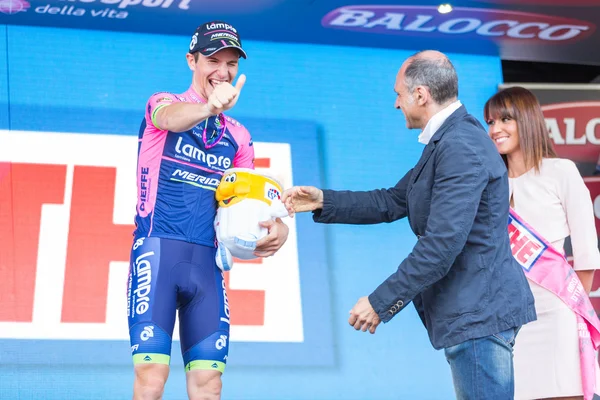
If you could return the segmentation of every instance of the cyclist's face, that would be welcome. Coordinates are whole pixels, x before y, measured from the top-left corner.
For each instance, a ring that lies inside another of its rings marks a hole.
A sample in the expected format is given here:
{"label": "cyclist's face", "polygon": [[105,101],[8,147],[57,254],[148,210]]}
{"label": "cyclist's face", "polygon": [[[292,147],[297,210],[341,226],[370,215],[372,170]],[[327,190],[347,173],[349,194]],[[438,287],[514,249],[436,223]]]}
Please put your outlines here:
{"label": "cyclist's face", "polygon": [[197,61],[194,60],[194,56],[188,53],[188,64],[193,73],[194,86],[205,100],[209,98],[215,87],[223,82],[232,83],[238,71],[239,52],[235,49],[231,48],[227,48],[217,52],[211,56],[206,57],[201,54],[197,55]]}

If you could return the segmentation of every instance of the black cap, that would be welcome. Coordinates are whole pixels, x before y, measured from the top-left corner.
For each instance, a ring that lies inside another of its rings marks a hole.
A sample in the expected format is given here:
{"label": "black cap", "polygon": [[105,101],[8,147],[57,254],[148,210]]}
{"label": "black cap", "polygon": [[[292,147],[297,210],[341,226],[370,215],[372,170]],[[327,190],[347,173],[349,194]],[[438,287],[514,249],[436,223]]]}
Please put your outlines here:
{"label": "black cap", "polygon": [[225,48],[234,48],[238,50],[242,58],[248,58],[242,47],[241,39],[236,29],[231,25],[222,21],[212,21],[199,26],[192,37],[189,47],[189,53],[199,52],[205,56],[210,56]]}

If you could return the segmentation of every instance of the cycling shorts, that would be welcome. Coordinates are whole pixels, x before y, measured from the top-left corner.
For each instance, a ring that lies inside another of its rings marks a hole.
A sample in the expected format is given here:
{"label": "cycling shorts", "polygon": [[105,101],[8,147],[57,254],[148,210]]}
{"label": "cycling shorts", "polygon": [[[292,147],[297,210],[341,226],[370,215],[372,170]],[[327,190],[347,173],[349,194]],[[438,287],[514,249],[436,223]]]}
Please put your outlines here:
{"label": "cycling shorts", "polygon": [[180,343],[186,371],[198,369],[224,371],[227,359],[228,351],[230,324],[229,309],[224,279],[221,271],[215,264],[215,248],[176,240],[154,237],[137,238],[132,246],[128,287],[128,298],[127,303],[130,341],[134,364],[145,363],[156,363],[169,365],[170,361],[172,335],[178,310]]}

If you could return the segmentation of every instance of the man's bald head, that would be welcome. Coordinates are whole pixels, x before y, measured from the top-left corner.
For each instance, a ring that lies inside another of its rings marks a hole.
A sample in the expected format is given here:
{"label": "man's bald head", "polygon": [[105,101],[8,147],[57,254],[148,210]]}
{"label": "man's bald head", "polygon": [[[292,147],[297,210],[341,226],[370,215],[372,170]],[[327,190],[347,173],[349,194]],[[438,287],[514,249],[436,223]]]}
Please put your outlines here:
{"label": "man's bald head", "polygon": [[446,55],[438,51],[434,50],[426,50],[419,52],[412,56],[411,58],[418,59],[423,59],[435,61],[448,61],[448,59]]}
{"label": "man's bald head", "polygon": [[404,75],[404,80],[409,92],[412,93],[417,86],[424,86],[428,88],[432,98],[439,106],[458,99],[458,78],[454,67],[446,55],[438,51],[432,50],[426,50],[417,53],[406,60],[400,71]]}

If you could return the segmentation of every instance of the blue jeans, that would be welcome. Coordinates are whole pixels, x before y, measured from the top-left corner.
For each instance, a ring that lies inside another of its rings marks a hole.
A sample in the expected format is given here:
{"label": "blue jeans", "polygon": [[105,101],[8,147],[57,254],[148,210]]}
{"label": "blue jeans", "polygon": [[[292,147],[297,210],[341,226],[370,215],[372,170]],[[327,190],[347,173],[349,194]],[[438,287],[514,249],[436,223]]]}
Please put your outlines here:
{"label": "blue jeans", "polygon": [[514,398],[513,346],[519,328],[511,328],[511,329],[492,335],[483,338],[473,339],[445,349],[446,360],[450,364],[457,400],[509,400]]}

